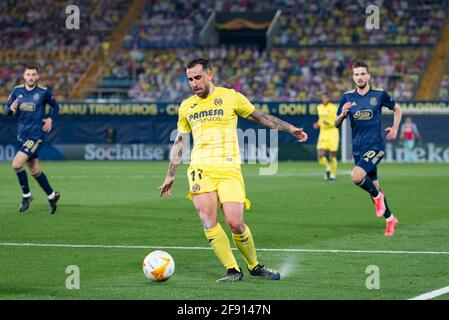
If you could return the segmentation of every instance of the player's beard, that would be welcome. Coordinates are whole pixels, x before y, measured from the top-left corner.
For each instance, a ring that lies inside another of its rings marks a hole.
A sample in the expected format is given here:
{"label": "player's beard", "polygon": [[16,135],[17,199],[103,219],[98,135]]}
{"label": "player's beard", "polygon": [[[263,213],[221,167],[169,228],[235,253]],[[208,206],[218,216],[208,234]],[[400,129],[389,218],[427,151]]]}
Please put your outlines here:
{"label": "player's beard", "polygon": [[38,81],[38,80],[33,81],[35,82],[30,83],[30,81],[26,81],[26,85],[30,88],[33,88],[37,85]]}
{"label": "player's beard", "polygon": [[206,84],[203,89],[202,94],[197,94],[199,97],[204,99],[205,98],[209,95],[210,90],[210,86]]}
{"label": "player's beard", "polygon": [[209,85],[205,85],[204,90],[204,94],[203,98],[206,98],[209,94],[210,90],[210,86]]}
{"label": "player's beard", "polygon": [[357,86],[358,88],[363,90],[366,86],[367,86],[368,82],[364,82],[364,83],[360,85],[358,83]]}

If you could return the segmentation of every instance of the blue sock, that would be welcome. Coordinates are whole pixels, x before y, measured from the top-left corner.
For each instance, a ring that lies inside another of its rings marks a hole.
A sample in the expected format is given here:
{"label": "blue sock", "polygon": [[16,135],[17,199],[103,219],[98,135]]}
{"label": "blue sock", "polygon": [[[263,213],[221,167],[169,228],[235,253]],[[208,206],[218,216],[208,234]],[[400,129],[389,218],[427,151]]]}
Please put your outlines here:
{"label": "blue sock", "polygon": [[358,184],[357,185],[366,191],[373,197],[377,197],[379,194],[378,190],[377,189],[370,178],[367,176],[365,176],[363,180],[363,181]]}
{"label": "blue sock", "polygon": [[23,168],[18,171],[16,171],[16,172],[23,194],[29,194],[30,192],[27,175],[26,171]]}
{"label": "blue sock", "polygon": [[45,174],[42,172],[40,172],[40,173],[35,176],[34,176],[37,181],[41,187],[45,192],[47,195],[48,196],[52,194],[53,192],[53,190],[49,183],[47,178]]}

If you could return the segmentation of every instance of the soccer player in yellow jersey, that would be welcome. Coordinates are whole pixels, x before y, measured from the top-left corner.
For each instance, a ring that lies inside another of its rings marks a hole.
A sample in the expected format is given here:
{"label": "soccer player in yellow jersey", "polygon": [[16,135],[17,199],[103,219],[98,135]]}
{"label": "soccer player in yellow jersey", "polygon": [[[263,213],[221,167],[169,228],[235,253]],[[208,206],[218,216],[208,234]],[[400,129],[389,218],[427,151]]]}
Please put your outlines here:
{"label": "soccer player in yellow jersey", "polygon": [[171,196],[176,169],[182,158],[182,150],[192,132],[194,143],[190,165],[187,171],[190,189],[189,194],[198,213],[206,236],[216,255],[227,270],[227,274],[216,282],[231,282],[243,280],[243,274],[232,252],[229,239],[217,220],[218,206],[222,207],[225,219],[231,230],[233,241],[245,260],[250,274],[269,280],[280,280],[280,273],[260,264],[257,257],[253,237],[249,228],[243,221],[243,210],[249,208],[250,203],[246,196],[244,183],[240,168],[240,156],[236,129],[239,116],[273,129],[289,132],[302,142],[307,140],[307,135],[303,130],[273,116],[265,114],[256,109],[246,97],[232,89],[217,87],[213,84],[213,73],[208,60],[200,58],[188,63],[186,70],[188,80],[194,95],[182,102],[179,109],[178,134],[171,152],[169,167],[165,180],[160,187],[162,197]]}
{"label": "soccer player in yellow jersey", "polygon": [[[320,132],[317,145],[317,156],[319,163],[323,165],[326,171],[325,176],[325,180],[329,181],[333,181],[336,179],[337,167],[337,155],[339,144],[339,132],[334,123],[336,116],[337,106],[331,103],[328,96],[325,92],[322,96],[322,103],[318,105],[317,109],[319,120],[313,125],[314,129],[320,129]],[[326,156],[327,151],[329,152],[329,160]]]}

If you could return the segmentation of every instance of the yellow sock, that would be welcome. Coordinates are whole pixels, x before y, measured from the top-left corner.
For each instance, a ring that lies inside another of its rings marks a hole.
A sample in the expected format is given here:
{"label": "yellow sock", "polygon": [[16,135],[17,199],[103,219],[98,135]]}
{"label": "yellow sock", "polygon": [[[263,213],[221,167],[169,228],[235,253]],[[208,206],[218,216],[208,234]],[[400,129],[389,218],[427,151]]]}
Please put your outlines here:
{"label": "yellow sock", "polygon": [[216,226],[210,229],[204,229],[205,234],[215,253],[218,258],[225,267],[227,269],[236,268],[239,272],[240,270],[237,264],[236,260],[233,254],[230,246],[230,242],[226,234],[218,222]]}
{"label": "yellow sock", "polygon": [[331,177],[336,177],[337,169],[337,164],[338,162],[336,157],[333,157],[329,160],[331,160],[330,168],[331,170],[331,174],[330,172]]}
{"label": "yellow sock", "polygon": [[247,263],[249,269],[252,270],[258,264],[256,252],[252,234],[248,226],[247,226],[242,234],[233,234],[233,239],[235,244]]}
{"label": "yellow sock", "polygon": [[326,170],[330,169],[329,168],[329,163],[326,157],[322,157],[320,158],[319,158],[318,162],[325,167]]}

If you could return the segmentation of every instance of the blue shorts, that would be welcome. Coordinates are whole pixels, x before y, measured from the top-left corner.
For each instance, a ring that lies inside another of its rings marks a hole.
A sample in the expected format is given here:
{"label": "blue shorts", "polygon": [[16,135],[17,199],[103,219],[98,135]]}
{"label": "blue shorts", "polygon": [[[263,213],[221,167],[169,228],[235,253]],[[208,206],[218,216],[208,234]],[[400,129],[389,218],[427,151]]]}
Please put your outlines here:
{"label": "blue shorts", "polygon": [[19,151],[24,153],[28,155],[30,159],[39,157],[38,156],[38,154],[43,144],[43,140],[39,139],[35,140],[34,139],[30,139],[23,141],[19,141]]}
{"label": "blue shorts", "polygon": [[359,153],[361,155],[353,156],[355,164],[360,167],[366,171],[368,176],[372,180],[378,180],[377,173],[377,166],[382,160],[385,154],[383,150],[374,149],[370,149]]}

